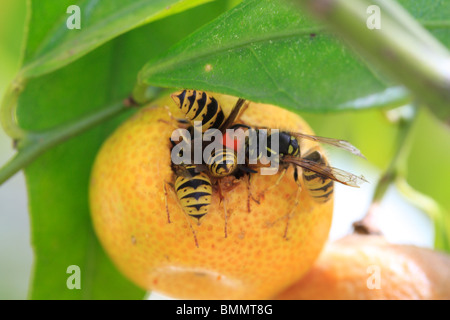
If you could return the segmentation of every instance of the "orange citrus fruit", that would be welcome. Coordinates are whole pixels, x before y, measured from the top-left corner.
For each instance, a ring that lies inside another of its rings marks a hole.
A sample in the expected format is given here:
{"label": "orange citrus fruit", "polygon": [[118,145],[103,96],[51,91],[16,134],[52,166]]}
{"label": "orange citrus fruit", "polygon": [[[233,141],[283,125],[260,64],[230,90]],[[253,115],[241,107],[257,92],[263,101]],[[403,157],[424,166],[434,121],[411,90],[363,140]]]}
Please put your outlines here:
{"label": "orange citrus fruit", "polygon": [[387,300],[434,299],[450,299],[450,256],[446,254],[429,249],[410,245],[392,244],[388,242],[381,236],[357,235],[350,235],[326,246],[319,258],[309,272],[298,282],[276,297],[276,299],[334,299],[351,300],[362,299],[366,300],[379,299]]}
{"label": "orange citrus fruit", "polygon": [[[280,174],[272,175],[253,174],[249,183],[246,175],[232,182],[233,178],[222,180],[222,200],[216,183],[213,187],[211,205],[208,213],[199,222],[185,214],[169,184],[174,182],[174,173],[171,168],[171,144],[169,140],[173,131],[179,124],[172,120],[164,106],[169,108],[175,118],[184,117],[169,96],[159,101],[142,109],[119,127],[106,141],[99,152],[92,171],[90,190],[90,203],[93,222],[97,234],[106,251],[117,266],[125,275],[140,287],[176,298],[195,299],[267,299],[281,291],[304,275],[316,259],[328,237],[332,216],[333,200],[320,204],[315,202],[304,188],[299,189],[293,177],[293,167],[289,169],[278,185],[266,192],[262,192],[276,182]],[[284,129],[312,134],[311,129],[299,116],[275,106],[255,103],[251,103],[243,113],[239,121],[253,126]],[[223,107],[225,114],[229,113],[237,98],[214,94]],[[319,147],[311,141],[301,141],[302,150]]]}

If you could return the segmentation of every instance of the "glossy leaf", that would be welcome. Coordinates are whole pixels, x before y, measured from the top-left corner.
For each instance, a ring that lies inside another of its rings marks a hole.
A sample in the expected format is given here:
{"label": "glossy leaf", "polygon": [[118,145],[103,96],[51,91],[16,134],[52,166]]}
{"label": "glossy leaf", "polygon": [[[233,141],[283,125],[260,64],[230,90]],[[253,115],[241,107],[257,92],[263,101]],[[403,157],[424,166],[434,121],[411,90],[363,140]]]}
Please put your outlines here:
{"label": "glossy leaf", "polygon": [[[32,238],[35,258],[30,297],[36,299],[138,299],[144,297],[144,291],[125,279],[105,254],[94,233],[90,218],[88,202],[88,189],[90,172],[96,153],[104,140],[129,113],[107,122],[50,150],[26,168],[25,172],[29,198]],[[145,61],[167,49],[171,45],[227,9],[227,1],[207,4],[135,29],[107,43],[69,65],[45,76],[30,80],[20,98],[17,113],[20,126],[29,130],[43,130],[72,121],[76,121],[82,116],[105,107],[127,96],[131,92],[139,69]],[[80,266],[81,289],[70,289],[65,285],[72,273],[67,273],[67,268],[72,265]],[[39,22],[47,19],[31,21],[30,28],[44,28]],[[191,15],[201,17],[192,21]],[[183,24],[183,30],[178,29]]]}
{"label": "glossy leaf", "polygon": [[[106,1],[88,0],[68,0],[58,1],[40,0],[38,1],[30,1],[30,25],[37,25],[41,27],[29,29],[28,40],[24,58],[24,65],[20,73],[21,77],[29,78],[48,73],[64,66],[77,59],[108,41],[122,34],[139,26],[185,10],[211,0],[196,0],[192,1],[174,0],[110,0]],[[80,29],[72,29],[68,28],[72,21],[72,17],[76,12],[71,10],[72,6],[78,6],[80,11]]]}
{"label": "glossy leaf", "polygon": [[[167,52],[156,59],[149,61],[141,70],[139,79],[141,84],[169,87],[195,88],[240,96],[251,100],[271,103],[297,110],[317,112],[385,106],[400,105],[408,101],[408,92],[400,87],[389,89],[390,84],[373,71],[338,40],[295,8],[288,5],[284,1],[248,0],[174,46]],[[424,14],[414,5],[415,14],[420,14],[423,21],[429,19],[438,19],[439,5]]]}
{"label": "glossy leaf", "polygon": [[148,63],[140,73],[140,80],[148,85],[196,88],[232,94],[244,97],[251,100],[268,102],[294,109],[306,109],[314,111],[331,110],[352,100],[382,91],[385,87],[367,68],[337,41],[314,22],[308,19],[295,8],[286,5],[284,1],[271,1],[249,0],[193,34],[179,43],[164,55]]}

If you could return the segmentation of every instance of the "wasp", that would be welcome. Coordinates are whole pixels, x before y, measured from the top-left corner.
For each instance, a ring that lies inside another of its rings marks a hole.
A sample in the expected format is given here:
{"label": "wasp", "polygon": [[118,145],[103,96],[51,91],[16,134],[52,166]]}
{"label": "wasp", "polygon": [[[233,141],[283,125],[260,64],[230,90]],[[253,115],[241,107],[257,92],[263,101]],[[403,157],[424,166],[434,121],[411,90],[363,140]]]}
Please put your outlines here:
{"label": "wasp", "polygon": [[[242,124],[236,124],[231,127],[236,128],[240,127],[253,131],[253,135],[247,135],[244,147],[245,156],[249,166],[251,166],[250,159],[258,161],[264,156],[274,158],[283,170],[277,182],[277,185],[286,172],[289,166],[294,166],[294,180],[299,184],[298,173],[298,167],[303,168],[303,179],[311,192],[316,191],[319,187],[323,187],[331,181],[335,181],[353,187],[357,187],[363,182],[367,182],[363,176],[358,176],[340,169],[329,166],[327,162],[318,150],[307,151],[303,156],[300,146],[301,139],[306,139],[334,146],[345,150],[365,159],[361,152],[347,141],[330,138],[316,136],[295,132],[275,130],[262,128],[255,128]],[[318,199],[320,195],[316,193],[314,197],[317,201],[321,202],[330,198],[330,195],[320,194],[324,199]],[[324,181],[320,184],[315,179],[320,176]],[[271,145],[273,140],[278,144],[278,148],[275,148]],[[274,139],[271,138],[274,134],[278,136]],[[328,187],[332,188],[332,184]]]}
{"label": "wasp", "polygon": [[[168,223],[170,223],[170,218],[167,200],[167,192],[166,185],[169,185],[174,192],[185,214],[190,217],[197,220],[198,225],[202,217],[207,214],[211,203],[212,191],[212,186],[210,178],[206,173],[198,171],[196,165],[173,165],[172,168],[175,173],[175,185],[165,182],[164,187],[165,201]],[[197,237],[190,221],[188,220],[189,226],[193,235],[196,247],[199,247]]]}
{"label": "wasp", "polygon": [[211,203],[212,187],[211,181],[208,175],[204,172],[198,172],[195,165],[187,165],[176,168],[175,190],[178,198],[187,215],[198,220],[207,214],[210,203]]}
{"label": "wasp", "polygon": [[[225,239],[227,236],[227,225],[228,215],[223,194],[223,187],[221,183],[221,179],[231,176],[238,171],[238,165],[235,151],[228,148],[224,148],[213,152],[208,160],[206,165],[198,165],[194,164],[190,165],[173,165],[173,170],[175,174],[175,182],[173,186],[170,183],[165,183],[164,190],[166,201],[166,208],[169,224],[170,219],[167,202],[167,195],[166,184],[170,186],[175,193],[178,200],[185,214],[190,217],[197,220],[197,224],[200,225],[200,220],[208,213],[212,200],[213,186],[217,186],[219,195],[224,207],[224,221],[225,219],[224,233]],[[188,222],[193,234],[196,246],[199,247],[195,231],[192,226],[189,220]]]}
{"label": "wasp", "polygon": [[[329,166],[327,161],[320,151],[312,149],[305,152],[301,149],[301,140],[305,139],[334,146],[343,149],[363,158],[365,158],[358,149],[345,140],[341,140],[304,134],[302,133],[262,128],[253,128],[244,124],[235,124],[231,128],[243,128],[248,130],[251,134],[246,135],[245,142],[243,145],[246,161],[249,168],[262,166],[260,162],[263,157],[274,159],[275,165],[282,170],[280,175],[274,184],[259,194],[258,199],[252,198],[257,202],[264,193],[278,185],[290,166],[294,166],[294,180],[299,186],[297,192],[301,191],[301,182],[299,176],[299,168],[302,168],[302,178],[304,185],[314,201],[318,203],[326,203],[331,199],[334,191],[334,182],[336,182],[353,187],[358,187],[362,182],[367,182],[363,176],[358,176],[340,169]],[[294,207],[298,204],[298,194],[297,194]],[[271,142],[277,143],[276,148]]]}
{"label": "wasp", "polygon": [[215,178],[223,178],[232,175],[240,168],[238,164],[236,152],[229,148],[224,147],[223,149],[213,150],[209,157],[206,161],[206,165],[210,174]]}
{"label": "wasp", "polygon": [[188,121],[192,124],[197,121],[201,121],[201,131],[205,132],[209,129],[218,129],[224,132],[236,119],[245,101],[244,99],[239,98],[228,117],[226,119],[222,108],[218,101],[211,95],[203,91],[191,90],[183,90],[170,95],[176,104],[185,115]]}
{"label": "wasp", "polygon": [[[221,202],[223,200],[225,225],[225,237],[227,237],[227,212],[222,190],[221,179],[234,175],[242,168],[238,165],[235,151],[223,145],[223,148],[213,149],[209,157],[200,164],[190,164],[172,165],[173,172],[175,173],[175,181],[174,185],[169,184],[176,195],[179,203],[187,216],[197,220],[197,224],[200,224],[201,218],[205,216],[208,212],[211,202],[213,186],[218,186]],[[193,126],[195,121],[200,121],[202,126],[200,128],[203,135],[209,129],[216,129],[223,132],[232,125],[240,113],[245,101],[239,98],[227,118],[225,118],[222,108],[216,99],[205,92],[193,90],[184,90],[170,95],[174,101],[185,114],[186,120],[176,119],[179,124],[191,124],[188,131],[191,133],[199,127]],[[202,144],[201,149],[204,150],[203,139],[197,140],[184,137],[192,149],[198,143]],[[167,205],[167,196],[166,183],[164,187],[166,202],[166,209],[168,216],[168,221],[170,222],[169,212]],[[195,232],[190,222],[189,222],[195,241],[197,248],[198,244]],[[173,147],[175,143],[171,141]]]}
{"label": "wasp", "polygon": [[[329,201],[332,197],[334,190],[334,181],[336,181],[336,173],[333,174],[334,178],[329,178],[327,175],[319,174],[315,171],[310,170],[305,168],[304,165],[302,175],[304,184],[307,190],[310,195],[316,202],[321,203],[325,203]],[[313,166],[320,166],[323,168],[329,168],[328,163],[319,151],[314,151],[309,153],[303,157],[303,161],[309,161],[315,165]],[[298,179],[298,172],[296,175],[296,179]],[[333,170],[337,170],[335,167]]]}

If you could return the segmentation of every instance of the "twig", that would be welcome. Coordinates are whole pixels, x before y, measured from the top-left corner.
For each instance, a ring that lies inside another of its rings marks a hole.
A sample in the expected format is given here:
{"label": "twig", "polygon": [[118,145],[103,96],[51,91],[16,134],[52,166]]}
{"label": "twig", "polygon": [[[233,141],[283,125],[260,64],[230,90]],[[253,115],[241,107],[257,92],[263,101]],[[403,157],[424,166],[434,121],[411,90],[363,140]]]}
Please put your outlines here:
{"label": "twig", "polygon": [[98,124],[103,122],[115,116],[129,108],[123,104],[123,100],[115,103],[92,114],[88,115],[81,119],[77,119],[69,124],[62,125],[44,132],[28,132],[21,129],[21,136],[16,142],[18,151],[13,158],[8,161],[4,166],[0,168],[0,185],[20,170],[28,165],[42,154],[51,148],[77,135],[82,133]]}
{"label": "twig", "polygon": [[404,178],[400,177],[396,180],[397,190],[411,203],[426,214],[432,221],[434,225],[435,237],[434,248],[450,252],[450,240],[448,236],[450,233],[450,221],[445,220],[449,215],[436,201],[411,187]]}
{"label": "twig", "polygon": [[[329,29],[337,33],[355,50],[386,75],[392,79],[404,85],[441,120],[450,121],[450,108],[448,108],[450,99],[450,51],[437,40],[417,21],[403,8],[394,1],[388,0],[295,0],[308,11],[328,24]],[[369,7],[379,7],[380,28],[368,28],[368,21],[370,14]],[[437,27],[430,22],[430,27]],[[443,25],[442,21],[437,25]]]}
{"label": "twig", "polygon": [[396,143],[395,144],[395,154],[388,168],[381,177],[378,182],[373,196],[372,201],[367,213],[363,219],[354,223],[353,225],[355,233],[368,234],[382,234],[376,223],[376,213],[380,206],[382,200],[389,186],[399,178],[406,176],[407,164],[407,158],[409,154],[411,143],[411,132],[417,113],[417,106],[407,106],[391,110],[387,113],[391,120],[398,123],[399,130]]}

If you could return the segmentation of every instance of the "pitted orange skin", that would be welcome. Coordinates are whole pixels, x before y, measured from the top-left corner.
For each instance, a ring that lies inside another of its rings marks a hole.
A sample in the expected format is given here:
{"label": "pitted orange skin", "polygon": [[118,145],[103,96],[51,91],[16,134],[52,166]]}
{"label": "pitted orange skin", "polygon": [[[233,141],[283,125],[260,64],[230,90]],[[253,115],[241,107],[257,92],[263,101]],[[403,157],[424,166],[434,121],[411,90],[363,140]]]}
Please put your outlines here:
{"label": "pitted orange skin", "polygon": [[[293,178],[293,172],[291,167],[278,186],[266,192],[258,204],[252,200],[248,203],[249,185],[245,177],[223,192],[228,215],[225,224],[223,204],[215,187],[209,213],[201,219],[199,225],[182,210],[173,191],[167,187],[167,198],[164,192],[164,182],[174,183],[174,174],[171,169],[170,149],[171,145],[169,139],[177,124],[171,120],[164,106],[168,106],[175,117],[184,118],[171,99],[167,97],[155,104],[141,110],[115,131],[104,144],[96,159],[92,173],[90,189],[90,201],[93,223],[99,239],[118,268],[131,280],[146,290],[152,290],[175,298],[192,299],[268,299],[299,279],[313,264],[327,239],[332,219],[333,199],[324,204],[316,204],[305,189],[301,189],[298,206],[294,207],[298,187]],[[248,125],[284,129],[312,134],[311,128],[298,116],[281,108],[269,105],[251,103],[240,119]],[[278,180],[279,174],[270,176],[252,175],[250,188],[255,197]],[[215,94],[227,115],[237,98]],[[309,141],[302,141],[303,152],[319,146]],[[166,200],[169,211],[169,217],[166,210]],[[193,230],[197,239],[197,248]]]}
{"label": "pitted orange skin", "polygon": [[353,234],[328,244],[310,270],[302,279],[274,298],[284,300],[394,300],[428,300],[450,300],[450,256],[444,253],[411,245],[393,244],[388,242],[382,236],[372,235],[359,235]]}

